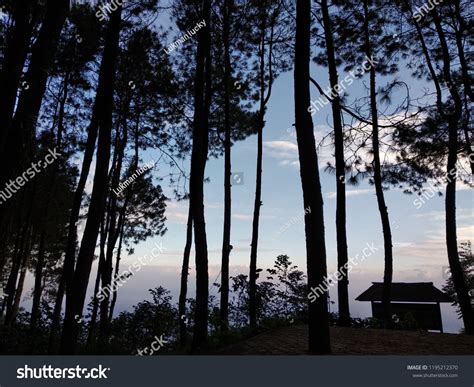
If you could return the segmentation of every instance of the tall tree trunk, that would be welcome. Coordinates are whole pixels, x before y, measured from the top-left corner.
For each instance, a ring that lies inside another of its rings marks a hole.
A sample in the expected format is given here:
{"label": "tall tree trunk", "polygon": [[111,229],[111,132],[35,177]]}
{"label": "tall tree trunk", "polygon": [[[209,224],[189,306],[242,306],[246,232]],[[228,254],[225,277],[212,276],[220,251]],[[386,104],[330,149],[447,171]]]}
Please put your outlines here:
{"label": "tall tree trunk", "polygon": [[224,149],[225,166],[224,167],[224,217],[221,274],[221,286],[220,290],[221,294],[220,305],[220,326],[221,330],[228,330],[229,318],[229,261],[231,249],[230,237],[231,235],[231,133],[230,110],[230,88],[231,72],[230,49],[230,28],[231,6],[231,0],[224,0],[224,12],[223,26],[224,32],[223,36],[224,46],[224,59],[225,63],[224,76],[224,128],[225,132]]}
{"label": "tall tree trunk", "polygon": [[[30,233],[32,228],[31,223],[34,199],[36,191],[36,184],[33,183],[32,191],[33,193],[25,219],[23,221],[23,228],[20,225],[21,235],[16,253],[17,253],[13,258],[11,271],[7,281],[6,290],[7,296],[2,306],[2,313],[6,307],[5,325],[9,325],[12,320],[12,311],[18,276],[22,264],[22,260],[26,251]],[[24,202],[25,192],[23,190],[20,202]],[[20,217],[19,221],[21,225],[22,220]]]}
{"label": "tall tree trunk", "polygon": [[[384,275],[382,297],[383,318],[386,324],[390,325],[391,319],[391,293],[393,274],[393,251],[391,230],[388,212],[383,189],[380,153],[379,133],[377,104],[376,77],[375,67],[371,65],[370,72],[370,105],[372,125],[373,161],[373,175],[378,207],[381,219],[384,242]],[[369,13],[368,0],[364,0],[364,24],[365,46],[365,51],[367,58],[372,58],[372,49],[370,41],[369,24]]]}
{"label": "tall tree trunk", "polygon": [[19,0],[14,3],[13,16],[14,26],[12,27],[11,34],[7,41],[2,69],[0,75],[0,90],[3,90],[0,94],[0,154],[3,154],[4,150],[7,132],[10,125],[13,114],[21,76],[28,52],[32,29],[32,24],[30,22],[33,0]]}
{"label": "tall tree trunk", "polygon": [[105,247],[107,231],[106,230],[108,222],[108,216],[101,221],[100,229],[99,258],[95,282],[93,295],[91,317],[89,323],[88,329],[87,344],[87,348],[90,349],[96,344],[97,334],[97,321],[100,302],[98,296],[100,289],[101,279],[103,268],[105,264]]}
{"label": "tall tree trunk", "polygon": [[21,266],[21,259],[26,241],[28,230],[29,224],[27,221],[24,225],[19,228],[17,241],[12,259],[12,266],[9,273],[6,285],[5,292],[7,296],[3,299],[2,308],[2,315],[6,309],[6,315],[8,315],[14,301],[14,295],[18,278],[18,276]]}
{"label": "tall tree trunk", "polygon": [[[466,58],[463,44],[464,34],[468,29],[461,12],[460,0],[454,0],[455,12],[455,20],[459,24],[454,28],[455,32],[456,43],[461,70],[462,81],[464,86],[464,92],[471,102],[474,102],[474,94],[471,87],[471,81],[469,73],[469,67]],[[472,175],[474,175],[474,157],[471,156],[474,152],[474,149],[472,148],[470,135],[468,127],[470,122],[470,117],[469,104],[466,97],[465,110],[466,118],[464,123],[462,124],[465,138],[465,149]]]}
{"label": "tall tree trunk", "polygon": [[[12,254],[12,267],[9,274],[7,281],[6,288],[5,290],[7,295],[9,295],[8,291],[8,282],[13,271],[14,267],[17,262],[17,258],[21,247],[23,233],[22,232],[23,227],[22,218],[22,212],[20,207],[20,211],[18,215],[18,225],[15,235],[14,246]],[[5,309],[7,305],[8,297],[4,297],[1,304],[0,316],[3,316]],[[0,280],[3,285],[3,268],[2,268]]]}
{"label": "tall tree trunk", "polygon": [[[34,337],[39,311],[41,298],[44,264],[46,251],[45,244],[47,231],[44,226],[40,234],[40,240],[36,270],[35,275],[34,295],[33,300],[31,316],[31,329]],[[63,90],[59,105],[57,135],[56,140],[56,144],[58,151],[62,151],[62,141],[64,130],[64,125],[65,107],[68,95],[69,79],[69,73],[67,73],[63,83]],[[55,189],[56,181],[58,174],[59,164],[55,163],[50,171],[48,169],[46,177],[48,186],[52,190],[45,203],[42,214],[43,223],[47,223],[50,210],[51,199],[54,194],[56,194]]]}
{"label": "tall tree trunk", "polygon": [[[348,289],[348,274],[347,270],[348,256],[346,225],[346,201],[345,178],[344,136],[341,115],[341,102],[339,96],[337,95],[333,98],[332,107],[335,143],[336,184],[337,191],[336,206],[336,224],[338,263],[338,269],[342,276],[338,283],[338,294],[339,324],[346,326],[350,324],[349,298]],[[338,83],[338,77],[334,45],[331,19],[329,13],[327,0],[321,0],[321,7],[322,11],[327,54],[330,84],[332,90],[336,90]]]}
{"label": "tall tree trunk", "polygon": [[444,109],[442,102],[442,91],[440,85],[440,81],[436,73],[420,26],[416,21],[414,22],[426,62],[435,86],[437,97],[437,108],[439,113],[448,123],[449,128],[447,174],[447,182],[445,202],[446,220],[446,239],[447,243],[448,259],[455,289],[460,301],[460,306],[466,333],[473,334],[474,330],[474,318],[472,308],[469,297],[469,290],[464,278],[463,272],[459,260],[457,243],[456,204],[456,170],[458,141],[457,136],[457,126],[462,113],[462,101],[456,86],[452,80],[450,66],[450,58],[446,40],[441,25],[440,20],[436,12],[432,12],[433,18],[438,35],[442,52],[443,68],[443,74],[452,98],[454,102],[454,110],[448,113]]}
{"label": "tall tree trunk", "polygon": [[[297,0],[296,7],[296,30],[295,53],[294,81],[295,89],[295,119],[297,140],[299,155],[301,177],[305,212],[305,226],[307,261],[308,285],[309,290],[324,283],[327,272],[323,206],[323,201],[320,183],[318,161],[314,136],[312,119],[308,109],[310,105],[310,92],[309,88],[310,76],[310,47],[311,7],[310,0]],[[327,297],[327,291],[313,301],[309,303],[309,352],[317,354],[330,353],[330,342]]]}
{"label": "tall tree trunk", "polygon": [[250,326],[255,327],[257,324],[257,296],[256,291],[257,269],[257,254],[259,230],[259,226],[260,210],[262,205],[261,196],[262,174],[263,148],[263,113],[260,112],[259,124],[257,138],[257,150],[256,185],[253,216],[252,229],[251,254],[250,260],[249,283],[249,320]]}
{"label": "tall tree trunk", "polygon": [[38,37],[33,46],[28,70],[25,76],[25,86],[20,96],[14,118],[7,134],[8,147],[4,151],[5,164],[0,177],[1,184],[18,169],[24,169],[25,164],[33,155],[35,144],[35,129],[51,66],[53,62],[61,32],[69,11],[70,0],[50,0],[47,2],[46,13]]}
{"label": "tall tree trunk", "polygon": [[272,39],[270,39],[269,68],[269,86],[267,96],[265,96],[265,70],[266,62],[265,62],[267,22],[266,7],[267,3],[266,1],[262,4],[260,26],[261,30],[260,43],[259,73],[260,93],[260,103],[258,115],[257,140],[256,182],[253,217],[250,261],[249,274],[249,325],[254,328],[257,324],[257,287],[256,283],[257,279],[257,257],[258,249],[259,227],[260,212],[262,204],[261,195],[262,197],[262,175],[263,153],[263,131],[265,124],[265,113],[266,105],[270,97],[272,84],[273,81],[272,76],[271,61]]}
{"label": "tall tree trunk", "polygon": [[474,335],[474,315],[469,294],[469,288],[465,280],[463,270],[459,260],[457,237],[456,208],[456,195],[457,151],[458,147],[457,130],[457,121],[452,118],[449,127],[449,150],[447,166],[447,181],[445,202],[446,220],[445,218],[447,251],[451,274],[458,302],[460,307],[465,329],[465,333],[469,335]]}
{"label": "tall tree trunk", "polygon": [[105,260],[103,253],[101,248],[101,252],[94,286],[94,292],[92,304],[92,310],[88,328],[87,345],[90,350],[96,342],[97,330],[97,321],[99,306],[99,301],[97,295],[100,290],[100,284],[102,267]]}
{"label": "tall tree trunk", "polygon": [[[122,247],[123,244],[124,230],[125,223],[123,219],[121,226],[119,227],[120,231],[120,234],[118,248],[117,252],[115,269],[113,278],[116,279],[119,277],[119,273],[121,257]],[[111,303],[110,308],[109,317],[108,315],[109,320],[109,324],[112,322],[113,318],[114,311],[118,296],[118,289],[114,289]]]}
{"label": "tall tree trunk", "polygon": [[193,143],[191,161],[190,190],[190,203],[194,228],[196,271],[196,300],[194,334],[192,346],[195,351],[205,347],[207,343],[208,315],[208,299],[209,291],[207,239],[206,234],[204,208],[204,187],[205,169],[208,152],[209,113],[211,94],[211,67],[210,58],[211,46],[210,23],[211,4],[209,0],[203,0],[203,18],[206,24],[198,33],[198,44],[196,58],[195,96],[195,106],[193,128]]}
{"label": "tall tree trunk", "polygon": [[[108,213],[109,221],[107,232],[107,247],[104,265],[101,271],[102,288],[110,288],[112,283],[113,263],[113,253],[120,231],[120,224],[117,223],[117,197],[113,191],[109,189],[109,198],[110,204]],[[109,307],[111,295],[107,290],[101,303],[100,327],[99,332],[99,345],[105,344],[110,336],[109,327]],[[117,141],[116,154],[116,160],[112,175],[111,187],[118,187],[120,180],[122,169],[122,164],[124,153],[128,138],[126,125],[124,125],[124,131],[122,141]]]}
{"label": "tall tree trunk", "polygon": [[31,250],[35,243],[35,239],[32,231],[29,238],[28,237],[27,245],[23,254],[20,272],[20,278],[19,278],[14,297],[14,302],[11,309],[11,313],[7,313],[5,320],[6,325],[12,325],[15,321],[18,314],[26,276],[28,269],[28,262],[29,264]]}
{"label": "tall tree trunk", "polygon": [[45,247],[46,231],[43,229],[40,236],[40,240],[39,244],[35,277],[34,289],[30,323],[31,325],[31,329],[34,334],[38,320],[40,316],[40,307],[42,288],[43,273],[45,258]]}
{"label": "tall tree trunk", "polygon": [[122,7],[119,5],[116,11],[111,14],[107,32],[106,45],[104,51],[99,78],[103,82],[102,93],[102,107],[100,111],[99,127],[100,129],[98,143],[97,158],[92,195],[88,213],[88,217],[82,241],[72,282],[66,298],[66,311],[60,350],[61,354],[71,354],[75,353],[79,331],[76,318],[82,315],[87,289],[100,223],[105,207],[105,198],[108,182],[108,167],[110,156],[112,122],[113,98],[119,38],[121,27],[121,19]]}
{"label": "tall tree trunk", "polygon": [[439,15],[438,15],[435,9],[432,13],[441,48],[443,64],[443,74],[454,104],[453,112],[448,117],[449,132],[448,149],[447,174],[447,181],[445,202],[446,220],[446,236],[448,259],[454,286],[461,311],[465,328],[465,333],[469,335],[474,335],[474,314],[469,294],[469,288],[465,280],[461,264],[459,258],[457,242],[456,201],[456,187],[458,140],[458,126],[462,113],[462,100],[451,74],[451,61],[448,46]]}
{"label": "tall tree trunk", "polygon": [[469,28],[466,24],[464,18],[461,13],[461,7],[460,0],[454,0],[455,12],[455,20],[458,24],[455,29],[456,47],[457,45],[459,59],[461,70],[462,80],[466,94],[473,103],[474,101],[474,94],[471,87],[471,79],[469,73],[469,66],[467,62],[464,50],[463,40],[468,37],[463,34],[469,32]]}
{"label": "tall tree trunk", "polygon": [[189,271],[189,265],[190,255],[192,244],[192,237],[193,227],[191,206],[189,205],[187,225],[186,240],[183,256],[183,261],[181,275],[181,284],[180,289],[178,311],[179,311],[180,345],[184,347],[187,343],[186,318],[186,308],[187,290],[187,286]]}
{"label": "tall tree trunk", "polygon": [[[91,121],[88,128],[88,132],[79,180],[74,194],[73,201],[69,217],[68,233],[65,251],[64,263],[57,291],[50,332],[49,347],[49,354],[55,353],[56,341],[60,327],[61,312],[63,301],[67,286],[72,280],[74,271],[77,239],[77,230],[82,200],[94,153],[98,130],[99,118],[102,106],[103,84],[99,81],[99,85],[92,113]],[[60,133],[58,129],[58,139]]]}

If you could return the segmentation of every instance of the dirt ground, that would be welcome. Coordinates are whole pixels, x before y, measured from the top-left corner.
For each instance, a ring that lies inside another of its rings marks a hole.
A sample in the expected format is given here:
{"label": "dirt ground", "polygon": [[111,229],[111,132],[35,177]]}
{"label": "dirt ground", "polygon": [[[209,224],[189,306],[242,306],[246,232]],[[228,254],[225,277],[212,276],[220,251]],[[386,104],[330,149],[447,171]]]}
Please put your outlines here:
{"label": "dirt ground", "polygon": [[[474,355],[474,337],[462,335],[404,331],[335,327],[331,327],[331,338],[332,354],[337,355]],[[304,325],[296,325],[262,333],[243,342],[218,350],[213,354],[220,355],[303,355],[307,354],[308,327]]]}

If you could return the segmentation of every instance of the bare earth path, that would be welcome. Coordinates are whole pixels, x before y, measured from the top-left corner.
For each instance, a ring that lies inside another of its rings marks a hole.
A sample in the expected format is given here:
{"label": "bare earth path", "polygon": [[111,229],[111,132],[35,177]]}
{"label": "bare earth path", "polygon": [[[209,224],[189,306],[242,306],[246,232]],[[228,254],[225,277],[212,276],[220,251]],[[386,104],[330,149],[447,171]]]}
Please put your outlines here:
{"label": "bare earth path", "polygon": [[[474,355],[474,337],[464,335],[385,330],[379,329],[346,328],[341,327],[331,327],[331,342],[333,354],[338,355]],[[266,332],[241,342],[214,352],[217,355],[307,355],[308,326],[302,325],[297,325]]]}

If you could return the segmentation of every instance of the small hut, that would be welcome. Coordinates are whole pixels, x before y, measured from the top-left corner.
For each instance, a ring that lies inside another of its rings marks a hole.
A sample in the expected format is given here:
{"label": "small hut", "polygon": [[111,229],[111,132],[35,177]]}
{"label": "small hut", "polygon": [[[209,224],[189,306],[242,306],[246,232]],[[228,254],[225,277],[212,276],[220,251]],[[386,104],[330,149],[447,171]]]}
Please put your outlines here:
{"label": "small hut", "polygon": [[[402,318],[408,313],[410,313],[422,329],[443,331],[440,303],[451,303],[452,301],[450,297],[434,286],[432,282],[404,283],[392,283],[391,292],[391,313]],[[373,282],[371,287],[370,287],[356,298],[357,301],[370,301],[372,308],[372,316],[381,319],[383,315],[382,301],[383,283]]]}

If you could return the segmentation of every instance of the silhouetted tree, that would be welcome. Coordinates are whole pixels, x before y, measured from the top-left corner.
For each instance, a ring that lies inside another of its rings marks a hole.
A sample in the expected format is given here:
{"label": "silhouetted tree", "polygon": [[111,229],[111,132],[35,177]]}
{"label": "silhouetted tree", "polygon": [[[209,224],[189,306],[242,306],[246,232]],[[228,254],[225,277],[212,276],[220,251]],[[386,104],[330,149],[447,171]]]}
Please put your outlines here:
{"label": "silhouetted tree", "polygon": [[[305,226],[308,280],[308,288],[311,289],[320,285],[327,274],[323,211],[323,201],[320,183],[318,163],[311,115],[308,110],[310,106],[310,92],[309,88],[310,76],[309,70],[310,54],[311,8],[309,0],[297,0],[296,7],[296,30],[294,80],[295,84],[295,120],[303,195],[303,201],[305,210]],[[330,342],[327,303],[327,293],[325,292],[313,302],[309,302],[309,351],[313,353],[322,354],[330,352]]]}

